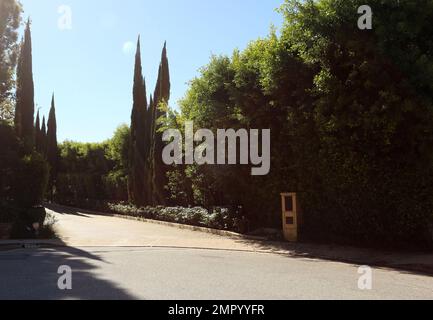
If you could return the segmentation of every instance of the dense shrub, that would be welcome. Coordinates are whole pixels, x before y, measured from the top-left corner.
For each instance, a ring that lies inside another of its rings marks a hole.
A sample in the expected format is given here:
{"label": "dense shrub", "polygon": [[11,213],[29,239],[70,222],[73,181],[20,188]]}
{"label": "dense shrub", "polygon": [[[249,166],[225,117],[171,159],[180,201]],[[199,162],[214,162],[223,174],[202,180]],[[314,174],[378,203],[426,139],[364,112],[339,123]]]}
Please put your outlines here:
{"label": "dense shrub", "polygon": [[241,220],[239,211],[239,208],[235,209],[224,207],[214,207],[209,216],[208,221],[209,226],[213,228],[218,229],[238,230],[244,232],[249,230],[243,226],[241,226]]}
{"label": "dense shrub", "polygon": [[129,216],[175,223],[214,228],[214,229],[239,231],[239,224],[232,210],[228,208],[215,208],[211,211],[200,207],[189,208],[183,207],[152,207],[138,208],[129,204],[116,204],[110,203],[108,206],[111,212]]}
{"label": "dense shrub", "polygon": [[43,156],[35,152],[22,157],[23,152],[21,144],[15,135],[14,128],[5,123],[0,123],[0,157],[0,223],[9,223],[13,224],[12,233],[13,236],[22,238],[33,235],[28,230],[29,225],[37,221],[43,223],[45,216],[45,210],[42,208],[35,208],[35,206],[42,204],[48,178],[49,168],[47,163]]}
{"label": "dense shrub", "polygon": [[15,135],[13,127],[9,126],[6,122],[0,121],[0,190],[0,206],[3,202],[3,204],[11,198],[12,185],[15,180],[14,175],[18,161],[19,162],[20,157],[19,156],[19,144],[18,140]]}
{"label": "dense shrub", "polygon": [[44,157],[35,152],[30,155],[25,157],[19,161],[16,172],[14,174],[14,181],[12,195],[15,205],[25,208],[30,208],[36,205],[42,204],[47,184],[48,183],[49,167]]}
{"label": "dense shrub", "polygon": [[[287,22],[281,41],[287,46],[296,46],[306,65],[316,70],[310,93],[312,99],[307,121],[311,121],[313,136],[299,137],[303,143],[316,145],[313,157],[300,147],[299,180],[298,189],[304,191],[305,233],[309,238],[367,245],[408,246],[419,247],[427,245],[433,240],[428,235],[428,225],[433,222],[433,201],[431,195],[433,191],[433,56],[428,54],[433,48],[433,42],[426,40],[432,36],[433,3],[428,0],[413,1],[409,0],[399,4],[388,1],[378,1],[374,8],[374,19],[376,27],[370,32],[361,32],[352,21],[354,9],[364,3],[360,0],[323,0],[305,2],[293,1],[283,7]],[[316,41],[311,42],[312,33]],[[413,16],[420,17],[414,21]]]}
{"label": "dense shrub", "polygon": [[13,203],[14,207],[29,208],[42,203],[45,190],[47,183],[49,168],[47,163],[43,156],[38,153],[34,152],[29,155],[23,156],[19,140],[15,137],[14,128],[4,123],[0,123],[0,204],[4,205]]}

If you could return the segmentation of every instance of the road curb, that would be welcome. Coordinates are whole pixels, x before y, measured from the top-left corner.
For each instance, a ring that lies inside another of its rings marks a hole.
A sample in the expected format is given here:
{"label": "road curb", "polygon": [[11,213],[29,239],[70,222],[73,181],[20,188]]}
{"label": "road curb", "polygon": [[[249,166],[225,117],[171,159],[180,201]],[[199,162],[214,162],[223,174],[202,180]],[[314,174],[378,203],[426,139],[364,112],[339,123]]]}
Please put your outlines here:
{"label": "road curb", "polygon": [[58,239],[46,240],[40,240],[37,239],[33,240],[1,240],[0,243],[0,251],[3,249],[23,248],[42,247],[47,247],[45,246],[54,247],[60,247],[65,246],[64,242]]}
{"label": "road curb", "polygon": [[205,227],[201,227],[176,223],[162,221],[130,216],[117,214],[113,214],[109,216],[111,216],[124,219],[144,222],[156,224],[165,226],[174,227],[180,229],[206,233],[237,239],[254,240],[266,241],[267,238],[255,236],[250,236],[237,233],[229,231],[223,230],[214,229]]}

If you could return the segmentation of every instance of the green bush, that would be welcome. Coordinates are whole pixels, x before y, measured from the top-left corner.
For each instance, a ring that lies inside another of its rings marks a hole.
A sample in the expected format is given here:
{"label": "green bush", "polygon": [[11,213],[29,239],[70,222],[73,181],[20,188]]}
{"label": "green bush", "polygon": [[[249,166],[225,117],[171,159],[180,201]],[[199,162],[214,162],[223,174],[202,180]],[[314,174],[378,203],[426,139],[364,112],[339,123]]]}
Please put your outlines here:
{"label": "green bush", "polygon": [[233,214],[233,210],[232,212],[229,208],[219,207],[215,207],[210,215],[208,220],[209,222],[209,226],[213,228],[218,229],[237,230],[239,225],[239,219],[237,214]]}
{"label": "green bush", "polygon": [[17,165],[14,175],[14,181],[12,195],[15,205],[24,208],[30,208],[34,206],[42,204],[47,184],[48,183],[49,167],[44,157],[35,152],[21,159]]}
{"label": "green bush", "polygon": [[15,180],[14,173],[16,170],[16,166],[19,161],[19,144],[18,140],[15,135],[13,127],[9,126],[7,123],[0,121],[0,190],[0,205],[5,205],[6,202],[10,201],[12,188],[12,185]]}
{"label": "green bush", "polygon": [[184,207],[152,207],[138,208],[130,204],[118,203],[120,204],[109,203],[108,206],[111,212],[118,214],[131,216],[168,222],[197,226],[206,227],[223,230],[239,231],[238,226],[238,222],[233,211],[227,208],[215,208],[211,214],[208,210],[201,207],[188,208]]}

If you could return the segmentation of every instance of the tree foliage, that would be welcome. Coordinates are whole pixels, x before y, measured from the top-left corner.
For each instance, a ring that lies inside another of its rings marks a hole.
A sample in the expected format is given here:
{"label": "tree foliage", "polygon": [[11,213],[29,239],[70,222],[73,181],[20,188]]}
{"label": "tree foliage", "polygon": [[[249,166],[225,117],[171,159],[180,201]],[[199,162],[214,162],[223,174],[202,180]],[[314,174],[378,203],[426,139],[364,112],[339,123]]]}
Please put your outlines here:
{"label": "tree foliage", "polygon": [[30,21],[28,19],[24,33],[24,39],[21,45],[17,69],[16,101],[15,118],[14,124],[18,137],[22,140],[27,151],[31,153],[35,143],[34,138],[34,90],[33,73],[32,50],[32,43],[30,25]]}
{"label": "tree foliage", "polygon": [[156,205],[163,205],[167,203],[168,196],[166,187],[167,183],[167,167],[162,161],[162,152],[164,145],[162,139],[161,127],[167,114],[167,107],[170,96],[170,81],[169,68],[165,43],[162,53],[161,62],[159,68],[158,77],[154,94],[150,96],[150,102],[148,106],[146,95],[146,89],[142,72],[141,59],[140,40],[138,40],[137,49],[135,60],[132,115],[131,118],[131,136],[129,152],[129,201],[137,205],[142,206],[151,204]]}
{"label": "tree foliage", "polygon": [[55,106],[55,99],[53,93],[51,104],[47,126],[46,150],[46,154],[48,162],[50,166],[49,193],[50,192],[51,199],[53,198],[53,194],[56,183],[58,171],[59,161],[59,154],[57,138],[57,124]]}
{"label": "tree foliage", "polygon": [[[121,128],[110,142],[94,145],[67,143],[62,144],[62,169],[64,193],[71,197],[122,198],[114,192],[107,192],[107,180],[126,185],[127,175],[131,202],[139,206],[168,204],[212,207],[233,206],[237,221],[248,220],[251,227],[281,227],[280,193],[294,191],[300,194],[304,218],[302,234],[305,238],[359,244],[426,244],[431,238],[427,231],[433,220],[433,41],[433,0],[376,1],[371,5],[374,15],[373,30],[360,30],[357,25],[359,6],[366,4],[359,0],[286,0],[279,10],[286,20],[280,32],[272,28],[269,36],[251,42],[244,51],[235,50],[231,56],[212,56],[210,61],[191,82],[185,97],[179,102],[180,113],[169,109],[170,79],[166,45],[163,49],[156,87],[148,105],[141,67],[140,45],[137,49],[134,79],[134,98],[130,135],[126,127]],[[250,166],[241,165],[223,166],[178,165],[169,168],[162,163],[162,131],[167,128],[183,129],[183,124],[192,119],[196,128],[221,129],[271,129],[271,172],[266,176],[251,176]]]}
{"label": "tree foliage", "polygon": [[[43,152],[40,148],[38,138],[40,134],[40,119],[38,114],[36,123],[34,123],[34,89],[32,69],[32,46],[30,26],[30,20],[26,24],[23,41],[20,46],[17,41],[17,31],[20,25],[21,17],[21,6],[17,0],[0,0],[0,146],[0,220],[10,223],[21,219],[20,215],[26,215],[34,207],[43,203],[49,171]],[[12,217],[11,211],[17,213],[17,217]],[[42,126],[45,127],[45,120]]]}
{"label": "tree foliage", "polygon": [[16,0],[0,0],[0,120],[5,120],[9,121],[13,120],[14,108],[13,90],[14,88],[14,74],[18,56],[19,46],[17,42],[18,38],[18,30],[21,20],[21,13],[22,9],[20,3]]}
{"label": "tree foliage", "polygon": [[41,154],[34,152],[28,154],[24,153],[23,147],[16,135],[14,128],[5,122],[0,122],[0,142],[2,146],[0,150],[0,215],[8,212],[3,212],[2,207],[10,205],[20,208],[29,208],[42,203],[48,178],[48,165]]}
{"label": "tree foliage", "polygon": [[77,206],[81,206],[86,205],[86,201],[100,201],[104,200],[121,201],[128,201],[127,179],[129,170],[129,154],[130,130],[128,126],[124,125],[117,129],[112,139],[106,141],[102,143],[82,143],[66,141],[59,145],[60,155],[60,162],[57,185],[56,201]]}
{"label": "tree foliage", "polygon": [[151,137],[151,146],[149,163],[150,163],[152,199],[151,203],[155,205],[166,205],[168,198],[167,188],[166,187],[168,182],[167,177],[167,166],[163,163],[162,156],[163,149],[165,145],[162,138],[162,126],[167,115],[167,108],[170,97],[170,87],[171,89],[169,66],[167,55],[166,43],[165,42],[161,56],[161,62],[159,68],[157,82],[153,97],[153,102],[151,116],[152,116]]}
{"label": "tree foliage", "polygon": [[357,28],[357,10],[363,1],[352,0],[286,1],[280,10],[285,17],[285,24],[279,36],[273,29],[267,38],[254,41],[243,52],[235,51],[231,57],[215,56],[208,65],[201,70],[201,75],[191,82],[189,91],[180,103],[182,110],[179,121],[194,120],[197,127],[215,128],[270,128],[272,133],[271,172],[267,177],[251,177],[242,166],[206,167],[188,166],[180,175],[177,169],[172,171],[175,178],[171,183],[184,185],[185,176],[192,180],[192,190],[196,203],[208,206],[235,203],[244,206],[244,213],[254,225],[280,225],[279,192],[297,191],[302,194],[305,217],[304,234],[310,238],[358,243],[426,243],[426,225],[431,223],[433,208],[431,197],[432,188],[433,88],[432,27],[433,1],[376,1],[372,7],[374,14],[374,30],[362,31]]}
{"label": "tree foliage", "polygon": [[131,119],[130,149],[130,157],[129,193],[130,193],[130,200],[138,205],[145,205],[149,199],[149,190],[145,182],[146,180],[147,155],[146,136],[148,131],[147,120],[147,102],[145,82],[142,73],[140,39],[138,39],[135,61],[133,93],[133,105]]}

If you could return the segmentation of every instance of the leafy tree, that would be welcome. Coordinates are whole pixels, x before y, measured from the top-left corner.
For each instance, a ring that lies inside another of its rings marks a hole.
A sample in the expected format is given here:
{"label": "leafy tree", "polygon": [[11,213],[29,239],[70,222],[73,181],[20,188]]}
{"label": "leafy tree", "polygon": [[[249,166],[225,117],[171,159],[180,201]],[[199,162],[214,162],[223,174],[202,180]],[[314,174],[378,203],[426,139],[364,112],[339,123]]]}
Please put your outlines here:
{"label": "leafy tree", "polygon": [[129,147],[130,141],[129,137],[130,131],[128,126],[124,125],[118,128],[111,139],[101,143],[82,143],[67,141],[59,145],[60,155],[60,161],[56,197],[56,201],[66,204],[75,206],[94,207],[98,202],[107,200],[114,201],[128,201],[127,181],[129,168]]}
{"label": "leafy tree", "polygon": [[130,129],[127,125],[123,125],[118,127],[113,136],[107,143],[108,147],[106,156],[108,160],[112,162],[112,169],[106,175],[105,181],[107,193],[112,200],[124,201],[128,200],[127,184],[128,176],[130,133]]}
{"label": "leafy tree", "polygon": [[108,147],[106,143],[97,144],[93,143],[79,143],[67,141],[59,145],[60,157],[60,163],[57,181],[56,201],[61,203],[79,206],[85,206],[87,200],[103,200],[106,196],[103,182],[103,178],[109,170],[109,164],[106,157]]}
{"label": "leafy tree", "polygon": [[6,120],[11,121],[14,117],[13,89],[14,87],[14,73],[17,61],[19,46],[17,42],[18,38],[18,29],[20,25],[22,8],[20,3],[15,0],[0,0],[0,120]]}
{"label": "leafy tree", "polygon": [[180,103],[182,111],[178,121],[193,120],[197,126],[211,128],[270,128],[272,137],[271,162],[271,173],[264,177],[253,177],[241,166],[224,167],[212,166],[186,166],[179,175],[179,168],[171,169],[171,189],[184,185],[186,177],[191,178],[195,201],[203,205],[241,204],[253,227],[266,225],[280,227],[279,192],[300,191],[305,219],[304,236],[317,239],[366,244],[426,243],[428,226],[432,218],[433,204],[429,195],[433,189],[432,83],[432,47],[430,23],[433,11],[431,1],[407,1],[401,2],[378,1],[374,3],[374,30],[362,31],[357,28],[357,10],[363,1],[324,0],[310,1],[286,1],[280,11],[285,15],[285,24],[279,37],[273,30],[269,37],[252,42],[243,52],[235,51],[232,57],[212,57],[211,61],[191,83],[189,91]]}
{"label": "leafy tree", "polygon": [[128,145],[130,137],[130,128],[125,124],[118,127],[115,132],[112,138],[108,142],[108,155],[109,159],[115,162],[117,168],[127,174],[128,165],[129,159],[128,160],[129,152],[129,145]]}
{"label": "leafy tree", "polygon": [[287,23],[281,40],[298,50],[305,63],[317,69],[312,89],[313,105],[313,117],[319,144],[315,169],[316,182],[311,181],[304,187],[308,191],[306,203],[312,207],[306,225],[317,234],[336,235],[361,242],[412,242],[426,240],[425,225],[431,219],[433,204],[427,195],[432,189],[432,129],[433,111],[432,94],[433,58],[427,53],[432,51],[432,31],[430,22],[433,16],[433,3],[429,1],[376,1],[373,6],[375,28],[370,31],[359,31],[353,13],[363,2],[359,1],[324,0],[320,1],[289,1],[283,8]]}

